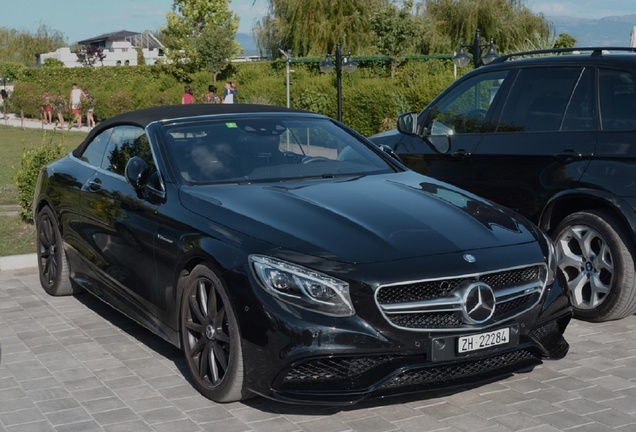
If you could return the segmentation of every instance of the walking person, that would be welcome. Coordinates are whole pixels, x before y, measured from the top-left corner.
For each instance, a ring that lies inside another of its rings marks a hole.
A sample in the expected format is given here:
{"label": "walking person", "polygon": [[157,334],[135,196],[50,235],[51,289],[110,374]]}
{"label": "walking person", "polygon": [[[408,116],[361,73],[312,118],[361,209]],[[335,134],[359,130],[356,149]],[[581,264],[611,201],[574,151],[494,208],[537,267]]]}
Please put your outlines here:
{"label": "walking person", "polygon": [[83,93],[76,83],[72,83],[72,88],[69,99],[69,104],[71,108],[71,111],[74,116],[72,122],[76,122],[77,127],[81,129],[82,123],[81,102]]}
{"label": "walking person", "polygon": [[83,91],[83,97],[84,103],[86,107],[87,127],[91,128],[95,126],[94,114],[95,100],[93,96],[89,92],[86,88]]}
{"label": "walking person", "polygon": [[190,86],[186,85],[184,88],[184,93],[182,94],[181,101],[182,104],[190,104],[194,103],[194,96],[192,90]]}
{"label": "walking person", "polygon": [[43,92],[42,98],[42,108],[43,122],[46,126],[52,124],[52,116],[53,106],[50,93],[48,89]]}
{"label": "walking person", "polygon": [[232,81],[230,84],[230,89],[233,95],[234,103],[238,103],[238,95],[236,82]]}
{"label": "walking person", "polygon": [[235,102],[234,100],[234,96],[235,94],[232,90],[232,83],[231,81],[227,81],[224,85],[223,103],[226,104],[231,104]]}
{"label": "walking person", "polygon": [[59,90],[58,90],[53,102],[54,109],[56,113],[58,122],[61,129],[64,129],[65,121],[64,116],[66,108],[66,101]]}
{"label": "walking person", "polygon": [[213,85],[209,85],[208,88],[208,92],[206,95],[206,102],[208,103],[212,103],[216,104],[217,103],[221,103],[221,99],[216,93],[217,88]]}
{"label": "walking person", "polygon": [[8,118],[7,109],[8,104],[9,100],[8,93],[4,88],[0,90],[0,105],[2,109],[3,115],[3,117],[5,121],[6,122]]}

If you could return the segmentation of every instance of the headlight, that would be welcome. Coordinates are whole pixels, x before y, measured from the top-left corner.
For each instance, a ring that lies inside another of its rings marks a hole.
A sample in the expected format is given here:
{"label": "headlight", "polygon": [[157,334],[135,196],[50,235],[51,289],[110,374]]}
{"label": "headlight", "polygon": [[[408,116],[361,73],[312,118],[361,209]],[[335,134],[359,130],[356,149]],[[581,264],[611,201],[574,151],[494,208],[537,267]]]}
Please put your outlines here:
{"label": "headlight", "polygon": [[351,316],[355,314],[349,294],[349,287],[347,283],[307,268],[266,256],[253,255],[249,257],[255,275],[267,292],[279,299],[305,309],[330,316],[341,317]]}

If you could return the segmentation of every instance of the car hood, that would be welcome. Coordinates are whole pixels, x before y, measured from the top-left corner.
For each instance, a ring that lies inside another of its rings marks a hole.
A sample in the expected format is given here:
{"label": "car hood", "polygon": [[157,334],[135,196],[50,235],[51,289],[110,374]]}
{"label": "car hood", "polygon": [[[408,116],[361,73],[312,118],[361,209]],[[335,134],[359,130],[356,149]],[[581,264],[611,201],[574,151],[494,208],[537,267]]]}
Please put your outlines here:
{"label": "car hood", "polygon": [[403,134],[396,129],[392,129],[370,136],[369,139],[377,145],[388,145],[392,148],[396,148],[394,146],[404,138],[404,134]]}
{"label": "car hood", "polygon": [[525,219],[517,219],[510,212],[456,188],[410,171],[400,173],[364,176],[355,178],[310,180],[261,184],[194,186],[183,187],[180,192],[183,205],[191,211],[234,230],[282,248],[338,261],[367,263],[512,245],[536,241],[535,232]]}

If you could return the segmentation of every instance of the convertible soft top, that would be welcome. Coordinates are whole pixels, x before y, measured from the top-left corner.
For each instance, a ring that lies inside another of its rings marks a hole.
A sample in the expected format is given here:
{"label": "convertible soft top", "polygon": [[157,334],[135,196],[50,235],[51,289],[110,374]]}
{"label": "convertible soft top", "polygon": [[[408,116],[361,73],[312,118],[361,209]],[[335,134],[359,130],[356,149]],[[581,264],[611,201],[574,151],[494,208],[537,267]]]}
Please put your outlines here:
{"label": "convertible soft top", "polygon": [[245,104],[195,104],[183,105],[174,105],[160,106],[123,113],[103,121],[94,129],[99,129],[122,123],[138,125],[144,127],[153,122],[161,120],[204,115],[225,114],[230,114],[234,113],[238,114],[264,112],[304,112],[297,110],[289,109],[284,107],[269,105]]}
{"label": "convertible soft top", "polygon": [[104,130],[115,125],[121,125],[125,124],[138,126],[144,128],[151,123],[163,120],[221,114],[239,114],[273,112],[286,112],[311,113],[308,111],[297,110],[279,106],[269,105],[247,104],[181,104],[175,105],[158,106],[124,113],[114,116],[103,121],[93,128],[86,138],[73,153],[76,154],[82,150],[87,143],[91,142],[94,136],[100,133]]}

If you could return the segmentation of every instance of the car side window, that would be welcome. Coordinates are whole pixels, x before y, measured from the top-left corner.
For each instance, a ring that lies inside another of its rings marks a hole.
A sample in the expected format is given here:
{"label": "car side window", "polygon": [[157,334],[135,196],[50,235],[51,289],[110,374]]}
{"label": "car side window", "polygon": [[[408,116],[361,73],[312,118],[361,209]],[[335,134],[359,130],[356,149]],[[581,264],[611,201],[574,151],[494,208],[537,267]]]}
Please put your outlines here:
{"label": "car side window", "polygon": [[[585,117],[588,121],[587,125],[577,126],[575,121],[568,122],[569,128],[594,128],[593,117],[590,113],[593,90],[592,72],[579,67],[545,67],[543,68],[528,68],[520,70],[507,98],[500,117],[496,132],[555,131],[561,130],[567,109],[569,117]],[[576,95],[576,106],[571,104],[575,98],[571,97],[573,93]]]}
{"label": "car side window", "polygon": [[130,158],[137,156],[141,158],[154,168],[154,165],[151,150],[144,129],[136,126],[118,126],[113,128],[101,166],[104,169],[123,176],[125,175],[125,168]]}
{"label": "car side window", "polygon": [[636,128],[636,77],[632,73],[618,70],[600,69],[599,74],[600,103],[601,111],[601,122],[603,130],[631,130]]}
{"label": "car side window", "polygon": [[104,156],[105,151],[111,135],[112,129],[109,129],[97,135],[88,145],[83,152],[80,158],[81,160],[90,164],[96,167],[101,167]]}
{"label": "car side window", "polygon": [[498,92],[509,73],[508,71],[496,71],[477,75],[459,85],[429,110],[425,125],[430,135],[445,135],[467,133],[478,133],[486,131],[488,127],[486,120]]}

